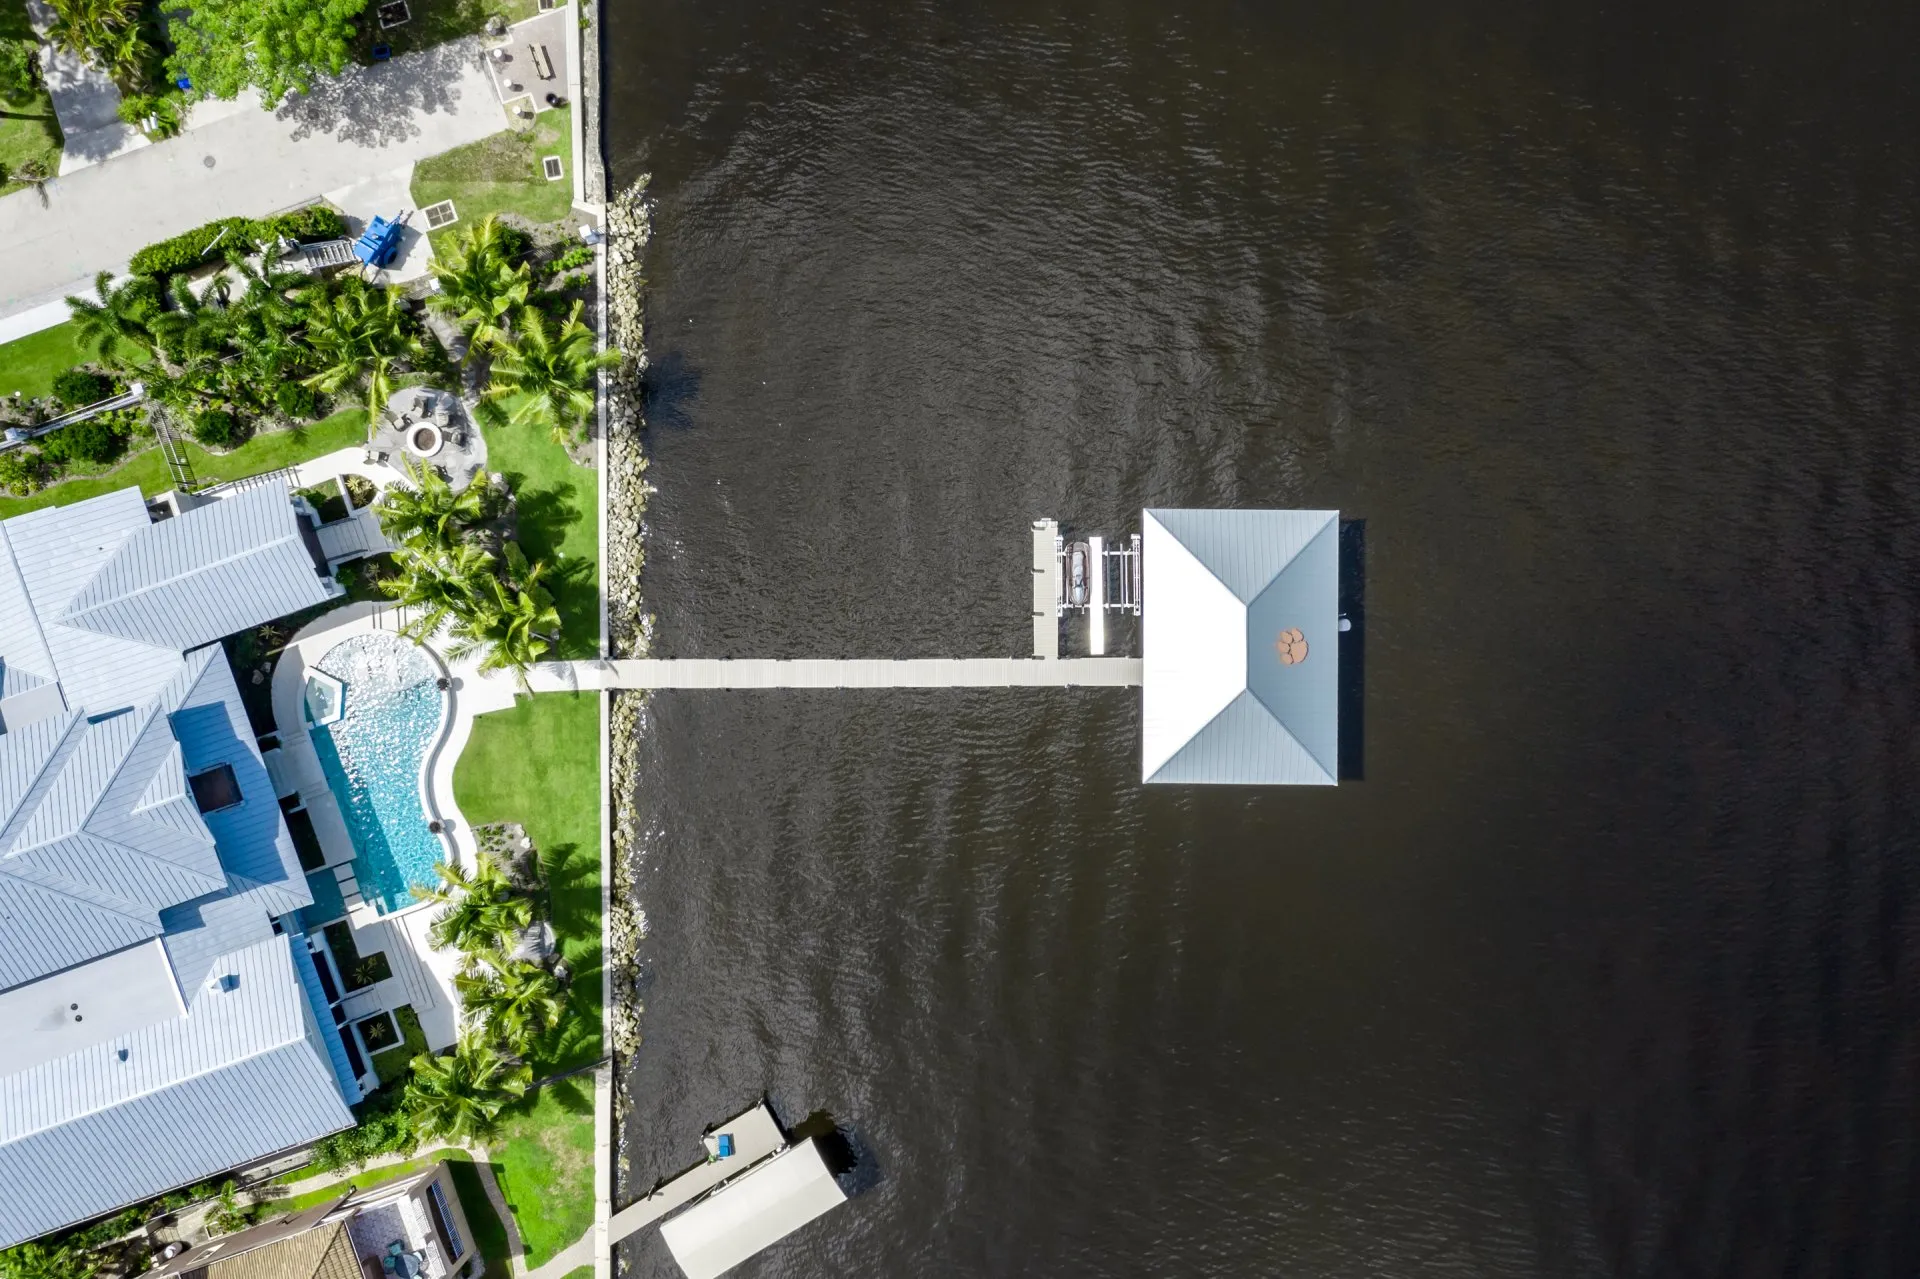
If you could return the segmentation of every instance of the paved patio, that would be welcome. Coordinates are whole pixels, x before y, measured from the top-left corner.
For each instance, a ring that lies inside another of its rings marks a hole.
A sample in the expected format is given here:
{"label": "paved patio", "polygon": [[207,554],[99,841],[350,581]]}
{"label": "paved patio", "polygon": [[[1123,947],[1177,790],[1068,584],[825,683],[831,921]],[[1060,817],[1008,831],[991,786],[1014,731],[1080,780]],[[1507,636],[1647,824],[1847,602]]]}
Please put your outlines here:
{"label": "paved patio", "polygon": [[504,38],[488,41],[487,65],[502,104],[530,98],[535,113],[551,109],[544,99],[549,92],[563,99],[571,98],[566,47],[568,10],[557,8],[511,26]]}
{"label": "paved patio", "polygon": [[505,121],[475,36],[368,68],[357,68],[272,112],[238,111],[168,141],[145,146],[51,180],[38,192],[26,189],[0,199],[0,318],[85,291],[97,270],[123,272],[134,251],[222,216],[264,216],[500,131]]}

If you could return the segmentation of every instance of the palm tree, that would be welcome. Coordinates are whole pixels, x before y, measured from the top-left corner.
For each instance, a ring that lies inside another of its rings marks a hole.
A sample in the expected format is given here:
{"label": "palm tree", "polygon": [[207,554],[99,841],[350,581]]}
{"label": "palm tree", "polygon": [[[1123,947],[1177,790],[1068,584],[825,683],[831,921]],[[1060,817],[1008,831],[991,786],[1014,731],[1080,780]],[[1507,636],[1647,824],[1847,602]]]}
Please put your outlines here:
{"label": "palm tree", "polygon": [[[557,443],[565,443],[579,434],[594,406],[594,391],[599,371],[617,367],[623,358],[617,350],[596,351],[594,331],[580,321],[582,306],[577,300],[566,320],[555,335],[538,311],[527,309],[518,335],[498,341],[488,389],[483,394],[480,407],[495,421],[505,420],[515,425],[537,424],[546,426]],[[500,402],[514,396],[519,400],[509,411],[502,408]]]}
{"label": "palm tree", "polygon": [[13,1247],[0,1256],[0,1274],[9,1279],[92,1279],[104,1263],[104,1257],[71,1243],[44,1244],[35,1242],[27,1242]]}
{"label": "palm tree", "polygon": [[509,1051],[523,1055],[542,1034],[559,1023],[566,995],[557,977],[538,963],[509,960],[497,953],[480,956],[481,962],[468,965],[453,980],[464,1014],[476,1025],[483,1027],[494,1042]]}
{"label": "palm tree", "polygon": [[515,934],[532,923],[532,901],[516,891],[501,865],[489,854],[481,852],[473,872],[443,861],[436,865],[443,882],[435,886],[413,890],[422,899],[443,905],[430,924],[430,939],[436,948],[452,948],[469,955],[490,952],[503,947]]}
{"label": "palm tree", "polygon": [[156,343],[152,324],[161,314],[159,291],[150,278],[136,277],[116,286],[109,271],[100,271],[95,279],[96,301],[74,295],[66,298],[80,343],[93,348],[103,362],[113,367],[127,367],[133,362],[127,358],[126,348],[154,356]]}
{"label": "palm tree", "polygon": [[504,337],[511,321],[527,303],[531,287],[531,273],[524,264],[511,264],[504,249],[502,225],[491,215],[461,236],[443,262],[436,257],[430,268],[440,291],[428,299],[429,306],[453,317],[455,323],[477,346],[493,343]]}
{"label": "palm tree", "polygon": [[511,670],[525,686],[528,669],[551,648],[551,636],[559,630],[560,619],[549,594],[541,583],[546,566],[535,563],[519,585],[508,584],[496,576],[484,579],[483,591],[474,614],[454,621],[448,655],[458,660],[478,654],[480,673]]}
{"label": "palm tree", "polygon": [[489,1134],[503,1108],[525,1094],[532,1072],[524,1063],[516,1063],[471,1032],[463,1033],[450,1055],[422,1054],[413,1058],[405,1105],[418,1135],[425,1140],[464,1142]]}
{"label": "palm tree", "polygon": [[497,568],[482,549],[464,542],[439,550],[413,550],[403,547],[395,553],[396,575],[380,581],[380,589],[413,616],[400,630],[407,637],[422,642],[436,634],[450,621],[472,617],[489,599],[485,583],[491,579]]}
{"label": "palm tree", "polygon": [[138,0],[54,0],[55,19],[45,34],[49,42],[92,64],[112,66],[130,31],[137,39]]}
{"label": "palm tree", "polygon": [[484,484],[473,484],[456,493],[446,478],[429,465],[405,458],[406,482],[390,485],[382,493],[375,508],[382,530],[391,541],[423,552],[449,549],[459,542],[463,531],[485,520],[488,513],[488,492]]}
{"label": "palm tree", "polygon": [[426,349],[402,306],[399,291],[370,286],[359,276],[347,276],[333,289],[315,298],[308,316],[306,336],[322,368],[303,382],[330,395],[365,379],[368,417],[370,428],[396,388],[395,365],[423,358]]}

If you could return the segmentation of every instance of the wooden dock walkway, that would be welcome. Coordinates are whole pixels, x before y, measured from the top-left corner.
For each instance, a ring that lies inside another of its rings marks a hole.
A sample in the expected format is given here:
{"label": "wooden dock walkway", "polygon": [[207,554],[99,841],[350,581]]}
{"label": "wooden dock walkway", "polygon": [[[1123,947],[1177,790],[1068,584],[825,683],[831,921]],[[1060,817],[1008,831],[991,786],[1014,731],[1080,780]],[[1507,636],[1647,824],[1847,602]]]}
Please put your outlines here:
{"label": "wooden dock walkway", "polygon": [[1013,658],[865,660],[763,659],[644,659],[538,663],[529,672],[529,684],[534,692],[619,689],[774,689],[1018,687],[1136,687],[1142,682],[1142,661],[1136,657],[1051,659]]}

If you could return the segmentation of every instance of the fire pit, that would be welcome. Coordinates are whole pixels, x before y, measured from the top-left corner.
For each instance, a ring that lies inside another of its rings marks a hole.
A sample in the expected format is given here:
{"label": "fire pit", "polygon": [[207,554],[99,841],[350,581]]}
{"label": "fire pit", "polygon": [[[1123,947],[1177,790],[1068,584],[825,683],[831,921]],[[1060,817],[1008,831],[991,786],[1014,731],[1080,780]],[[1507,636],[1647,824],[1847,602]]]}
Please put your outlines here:
{"label": "fire pit", "polygon": [[429,458],[438,453],[444,444],[444,437],[439,427],[431,423],[420,423],[412,426],[406,436],[406,444],[408,451],[421,458]]}

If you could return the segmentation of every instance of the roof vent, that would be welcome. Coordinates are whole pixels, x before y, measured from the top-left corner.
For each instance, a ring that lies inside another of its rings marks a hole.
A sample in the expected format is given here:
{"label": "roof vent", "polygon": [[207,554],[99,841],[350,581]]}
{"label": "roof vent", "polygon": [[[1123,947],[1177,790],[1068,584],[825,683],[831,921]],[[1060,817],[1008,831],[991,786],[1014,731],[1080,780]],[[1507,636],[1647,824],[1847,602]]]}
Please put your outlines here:
{"label": "roof vent", "polygon": [[118,1050],[117,1054],[119,1061],[126,1062],[129,1057],[129,1050],[123,1047]]}
{"label": "roof vent", "polygon": [[239,978],[237,974],[229,973],[221,975],[209,982],[209,988],[218,993],[229,993],[237,989],[239,984]]}

